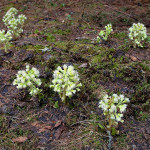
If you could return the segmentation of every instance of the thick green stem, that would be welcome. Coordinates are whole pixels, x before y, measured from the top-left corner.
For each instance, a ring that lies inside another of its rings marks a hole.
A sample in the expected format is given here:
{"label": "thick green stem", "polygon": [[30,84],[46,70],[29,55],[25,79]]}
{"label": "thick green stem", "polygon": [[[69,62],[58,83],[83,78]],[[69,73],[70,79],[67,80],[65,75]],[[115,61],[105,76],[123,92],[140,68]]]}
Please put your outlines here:
{"label": "thick green stem", "polygon": [[112,121],[109,115],[109,128],[108,128],[111,133],[112,125]]}
{"label": "thick green stem", "polygon": [[[108,117],[109,129],[108,129],[111,133],[112,127],[112,121],[110,112],[109,111]],[[111,105],[114,103],[114,99],[111,98],[109,102],[110,107],[111,109]]]}
{"label": "thick green stem", "polygon": [[10,46],[9,41],[7,41],[4,45],[5,54],[6,53],[8,53],[8,50]]}
{"label": "thick green stem", "polygon": [[7,46],[4,46],[4,49],[5,53],[8,53]]}

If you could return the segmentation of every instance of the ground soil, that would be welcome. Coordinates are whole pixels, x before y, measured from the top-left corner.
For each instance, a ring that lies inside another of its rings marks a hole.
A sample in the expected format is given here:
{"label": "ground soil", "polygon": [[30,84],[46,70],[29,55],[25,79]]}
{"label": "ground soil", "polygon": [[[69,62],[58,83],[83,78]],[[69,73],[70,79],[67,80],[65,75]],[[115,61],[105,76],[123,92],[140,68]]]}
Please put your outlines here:
{"label": "ground soil", "polygon": [[[105,150],[109,149],[109,138],[107,132],[101,129],[98,125],[98,123],[105,120],[102,112],[98,107],[98,103],[104,92],[125,94],[131,101],[124,116],[124,123],[120,123],[118,127],[119,135],[114,135],[111,149],[120,150],[146,150],[150,149],[150,127],[149,109],[150,95],[150,44],[146,41],[143,48],[133,48],[131,42],[128,38],[128,29],[133,23],[142,22],[147,28],[147,34],[150,35],[150,4],[149,0],[137,0],[133,1],[129,0],[124,1],[120,0],[56,0],[0,0],[0,29],[7,29],[2,21],[2,18],[9,8],[14,7],[18,9],[20,14],[25,14],[28,18],[24,26],[24,31],[20,37],[12,40],[12,46],[7,54],[5,54],[1,45],[0,50],[0,149],[5,150],[33,150],[37,149],[76,150]],[[54,69],[64,64],[73,65],[78,70],[83,86],[80,92],[73,96],[69,101],[68,107],[62,103],[57,93],[53,92],[48,86],[51,82]],[[31,97],[27,90],[18,90],[12,83],[16,76],[17,71],[25,69],[26,64],[36,67],[40,72],[40,77],[43,82],[42,87],[44,95],[41,99],[38,97]],[[103,30],[105,25],[111,22],[114,30],[107,42],[97,43],[95,40],[100,30]],[[49,47],[49,51],[43,52],[41,49]],[[59,107],[55,107],[55,101],[58,101]]]}

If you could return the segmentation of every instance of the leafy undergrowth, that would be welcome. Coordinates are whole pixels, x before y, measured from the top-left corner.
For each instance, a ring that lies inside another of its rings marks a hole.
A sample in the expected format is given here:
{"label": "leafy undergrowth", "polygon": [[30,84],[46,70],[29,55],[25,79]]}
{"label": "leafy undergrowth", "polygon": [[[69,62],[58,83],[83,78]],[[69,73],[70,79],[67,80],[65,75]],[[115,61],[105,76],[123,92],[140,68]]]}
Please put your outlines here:
{"label": "leafy undergrowth", "polygon": [[[5,54],[0,49],[0,149],[13,149],[17,150],[24,149],[50,149],[73,150],[108,149],[108,142],[109,138],[106,132],[98,125],[105,120],[102,112],[98,107],[98,103],[104,92],[110,93],[122,93],[129,97],[131,101],[126,111],[123,124],[119,124],[119,135],[114,135],[113,140],[112,147],[117,150],[124,149],[149,149],[150,134],[149,125],[150,77],[150,44],[146,43],[145,48],[132,48],[128,40],[128,35],[127,31],[132,22],[142,21],[146,25],[149,33],[148,22],[150,11],[149,6],[145,1],[145,5],[141,3],[135,3],[129,2],[133,5],[118,4],[113,2],[113,6],[110,8],[102,2],[90,1],[64,1],[57,1],[31,2],[27,0],[18,1],[0,2],[2,8],[1,15],[2,17],[7,10],[13,6],[17,8],[27,16],[28,20],[26,24],[23,36],[14,41],[9,53]],[[59,66],[65,64],[72,64],[79,73],[82,84],[81,91],[75,96],[68,100],[70,106],[64,106],[61,102],[59,96],[48,87],[52,80],[53,71]],[[12,84],[18,70],[25,69],[26,64],[30,64],[35,67],[40,71],[40,78],[42,81],[42,87],[44,95],[41,99],[30,97],[27,90],[18,90]],[[94,40],[101,29],[110,21],[114,26],[114,32],[106,43],[96,43]],[[127,15],[134,6],[135,10],[131,17]],[[47,46],[47,51],[42,51]],[[3,28],[3,24],[1,22],[0,27]],[[112,20],[112,13],[115,16]],[[113,9],[117,7],[118,5],[118,9]]]}

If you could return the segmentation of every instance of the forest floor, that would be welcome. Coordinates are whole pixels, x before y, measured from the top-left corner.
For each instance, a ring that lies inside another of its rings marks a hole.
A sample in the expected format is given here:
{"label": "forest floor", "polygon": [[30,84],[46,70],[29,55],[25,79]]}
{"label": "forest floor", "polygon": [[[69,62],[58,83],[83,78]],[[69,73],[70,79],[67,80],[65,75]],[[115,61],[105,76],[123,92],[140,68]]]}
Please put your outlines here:
{"label": "forest floor", "polygon": [[[19,10],[19,14],[25,14],[28,18],[25,24],[23,33],[21,37],[12,41],[12,46],[8,54],[4,53],[0,46],[0,150],[33,150],[42,149],[67,150],[108,150],[109,138],[106,132],[97,125],[105,120],[102,111],[97,105],[102,96],[106,91],[108,94],[117,93],[121,93],[130,98],[130,103],[124,116],[124,123],[120,123],[118,127],[119,134],[113,136],[112,149],[119,150],[146,150],[150,149],[150,119],[149,115],[150,89],[150,43],[145,43],[145,48],[133,48],[128,38],[128,29],[135,23],[143,23],[147,28],[148,35],[150,35],[150,4],[149,0],[135,0],[134,2],[129,0],[108,0],[104,1],[100,0],[12,0],[0,0],[0,29],[6,29],[2,21],[2,18],[10,7],[14,7]],[[53,71],[59,66],[64,64],[73,65],[79,73],[82,85],[80,92],[68,100],[70,106],[65,106],[60,100],[58,94],[48,87],[52,80]],[[18,71],[25,69],[26,64],[36,67],[40,72],[40,77],[43,82],[42,87],[44,96],[41,100],[36,97],[31,97],[27,90],[19,90],[11,84],[15,78]],[[96,43],[96,38],[100,30],[103,30],[108,23],[112,23],[114,31],[107,42]],[[47,46],[48,51],[41,51]],[[58,101],[58,108],[56,108],[56,101]]]}

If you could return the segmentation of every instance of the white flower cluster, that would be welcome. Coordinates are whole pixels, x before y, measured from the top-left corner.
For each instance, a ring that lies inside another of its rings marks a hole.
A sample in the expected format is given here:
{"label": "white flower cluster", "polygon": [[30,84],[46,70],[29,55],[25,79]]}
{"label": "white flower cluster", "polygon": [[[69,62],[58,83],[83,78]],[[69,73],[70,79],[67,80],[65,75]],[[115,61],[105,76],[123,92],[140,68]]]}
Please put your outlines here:
{"label": "white flower cluster", "polygon": [[147,38],[146,28],[143,24],[139,23],[135,24],[134,22],[132,26],[132,27],[129,28],[129,38],[133,41],[133,45],[135,49],[137,44],[138,47],[142,47],[144,46],[140,43]]}
{"label": "white flower cluster", "polygon": [[1,42],[4,46],[5,50],[5,52],[7,52],[7,48],[8,49],[10,45],[10,41],[12,38],[11,32],[9,31],[8,30],[5,34],[5,30],[0,30],[0,44]]}
{"label": "white flower cluster", "polygon": [[18,10],[14,8],[10,8],[3,18],[3,21],[4,23],[8,28],[12,34],[13,35],[17,37],[21,35],[19,34],[23,32],[23,29],[22,28],[25,21],[27,19],[25,15],[22,15],[22,14],[17,17]]}
{"label": "white flower cluster", "polygon": [[71,66],[63,65],[62,69],[60,66],[55,70],[53,75],[54,79],[52,81],[53,84],[49,86],[55,89],[54,90],[54,91],[58,92],[63,102],[65,102],[66,96],[71,97],[74,93],[75,95],[76,91],[80,91],[79,87],[83,86],[82,85],[79,81],[80,80],[79,77],[78,72],[74,70],[74,67],[70,65]]}
{"label": "white flower cluster", "polygon": [[100,107],[103,111],[104,115],[106,115],[108,119],[110,119],[115,122],[123,122],[122,118],[123,116],[123,111],[124,113],[127,107],[127,104],[126,103],[130,102],[129,98],[127,98],[123,95],[122,94],[118,96],[117,94],[113,94],[112,96],[108,96],[107,93],[99,103],[99,109]]}
{"label": "white flower cluster", "polygon": [[0,30],[0,40],[1,42],[10,41],[12,38],[11,32],[9,31],[8,30],[6,34],[5,31],[6,30]]}
{"label": "white flower cluster", "polygon": [[107,41],[108,37],[111,33],[113,31],[112,26],[112,24],[108,24],[105,26],[105,30],[101,30],[99,34],[99,36],[97,36],[97,42],[100,42],[101,40],[101,38],[106,41]]}
{"label": "white flower cluster", "polygon": [[18,90],[19,89],[26,88],[28,87],[31,95],[34,96],[41,92],[41,89],[40,89],[35,86],[40,86],[42,83],[40,79],[39,78],[39,72],[36,68],[32,67],[34,68],[30,69],[29,65],[26,65],[26,70],[18,71],[17,76],[17,78],[13,81],[13,85],[17,85]]}

